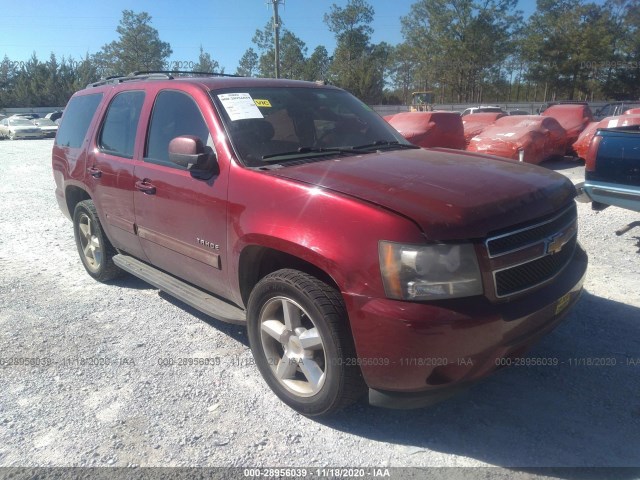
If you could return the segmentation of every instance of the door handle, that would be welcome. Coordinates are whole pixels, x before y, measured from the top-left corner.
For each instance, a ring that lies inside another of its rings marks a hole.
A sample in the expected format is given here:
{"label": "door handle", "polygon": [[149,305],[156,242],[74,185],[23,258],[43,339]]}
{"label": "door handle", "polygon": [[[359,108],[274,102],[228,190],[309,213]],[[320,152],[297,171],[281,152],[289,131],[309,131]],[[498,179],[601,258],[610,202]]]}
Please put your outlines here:
{"label": "door handle", "polygon": [[152,195],[156,193],[156,188],[153,184],[149,183],[148,179],[144,179],[144,180],[135,182],[135,186],[136,188],[146,194]]}
{"label": "door handle", "polygon": [[97,168],[92,166],[87,169],[88,173],[94,178],[99,178],[102,176],[102,172],[101,170]]}

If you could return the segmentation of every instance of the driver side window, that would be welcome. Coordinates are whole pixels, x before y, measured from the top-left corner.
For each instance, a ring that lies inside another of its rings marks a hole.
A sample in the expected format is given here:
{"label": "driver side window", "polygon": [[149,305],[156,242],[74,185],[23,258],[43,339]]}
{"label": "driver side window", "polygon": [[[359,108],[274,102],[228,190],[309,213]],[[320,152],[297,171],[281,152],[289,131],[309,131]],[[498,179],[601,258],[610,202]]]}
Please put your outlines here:
{"label": "driver side window", "polygon": [[179,136],[192,135],[201,139],[203,144],[213,148],[213,143],[206,123],[196,103],[189,95],[179,91],[171,90],[164,90],[159,93],[154,103],[147,141],[144,160],[150,162],[181,169],[183,168],[169,160],[168,148],[170,141]]}

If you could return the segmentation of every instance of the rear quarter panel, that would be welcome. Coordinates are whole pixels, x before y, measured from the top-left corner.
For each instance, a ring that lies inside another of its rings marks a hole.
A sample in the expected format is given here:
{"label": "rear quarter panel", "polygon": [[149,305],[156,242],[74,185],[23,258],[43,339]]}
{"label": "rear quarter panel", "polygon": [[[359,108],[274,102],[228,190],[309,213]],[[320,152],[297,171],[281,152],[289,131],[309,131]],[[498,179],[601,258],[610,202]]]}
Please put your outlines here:
{"label": "rear quarter panel", "polygon": [[[60,208],[65,216],[71,219],[74,211],[70,211],[67,203],[66,192],[69,187],[76,187],[82,190],[87,191],[86,179],[87,157],[89,142],[95,133],[103,109],[105,108],[102,102],[96,110],[88,126],[87,131],[80,147],[72,147],[59,144],[59,137],[56,137],[52,151],[52,164],[53,174],[56,186],[55,195]],[[103,92],[92,90],[84,93],[94,94]],[[83,94],[76,94],[70,101],[75,97]]]}

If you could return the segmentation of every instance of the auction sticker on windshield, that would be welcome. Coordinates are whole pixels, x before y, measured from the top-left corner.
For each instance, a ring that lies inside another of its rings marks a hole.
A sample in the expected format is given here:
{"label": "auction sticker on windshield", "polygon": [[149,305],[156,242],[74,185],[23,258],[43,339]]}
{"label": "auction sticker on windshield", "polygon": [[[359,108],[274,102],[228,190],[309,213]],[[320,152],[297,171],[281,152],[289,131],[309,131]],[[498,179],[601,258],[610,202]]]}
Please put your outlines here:
{"label": "auction sticker on windshield", "polygon": [[264,118],[253,99],[249,93],[228,93],[226,94],[219,94],[218,97],[229,116],[230,120],[234,121],[244,119],[249,119]]}

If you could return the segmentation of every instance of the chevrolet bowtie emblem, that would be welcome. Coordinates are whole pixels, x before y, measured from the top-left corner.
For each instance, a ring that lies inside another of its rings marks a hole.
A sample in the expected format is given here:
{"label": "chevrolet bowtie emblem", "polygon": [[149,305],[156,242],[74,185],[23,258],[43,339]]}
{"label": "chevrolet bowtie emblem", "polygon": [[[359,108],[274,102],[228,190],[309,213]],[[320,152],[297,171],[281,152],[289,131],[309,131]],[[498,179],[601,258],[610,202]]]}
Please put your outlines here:
{"label": "chevrolet bowtie emblem", "polygon": [[565,245],[571,240],[576,232],[576,225],[574,224],[569,227],[563,231],[559,232],[548,238],[547,238],[545,242],[546,246],[546,253],[551,255],[560,252]]}

